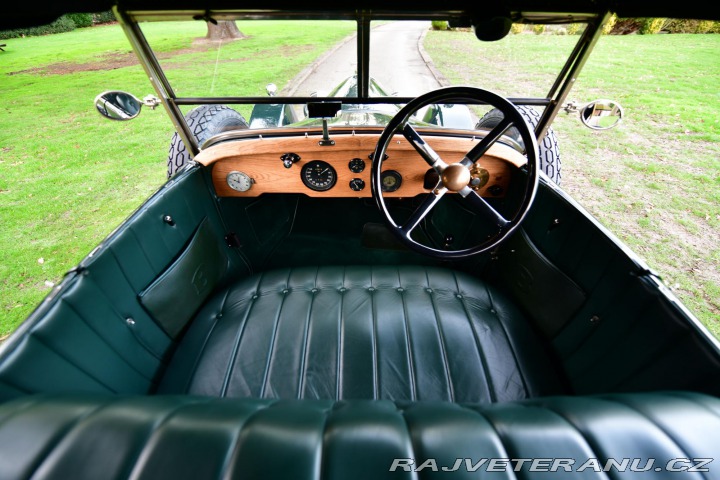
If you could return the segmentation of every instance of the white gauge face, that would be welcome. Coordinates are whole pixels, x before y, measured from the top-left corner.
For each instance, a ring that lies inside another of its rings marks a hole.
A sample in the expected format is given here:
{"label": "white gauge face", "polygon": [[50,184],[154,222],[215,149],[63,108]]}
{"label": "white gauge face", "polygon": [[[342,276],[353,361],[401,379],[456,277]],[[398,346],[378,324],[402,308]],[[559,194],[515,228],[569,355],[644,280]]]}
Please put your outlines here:
{"label": "white gauge face", "polygon": [[253,179],[243,172],[233,171],[228,173],[226,179],[228,186],[233,189],[240,192],[244,192],[249,190],[254,182]]}

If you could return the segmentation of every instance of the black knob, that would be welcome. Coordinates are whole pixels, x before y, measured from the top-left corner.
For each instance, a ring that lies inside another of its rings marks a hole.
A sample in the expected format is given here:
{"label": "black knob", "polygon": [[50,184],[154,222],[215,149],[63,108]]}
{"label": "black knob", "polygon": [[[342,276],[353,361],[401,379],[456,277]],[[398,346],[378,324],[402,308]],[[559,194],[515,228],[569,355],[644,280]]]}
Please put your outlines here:
{"label": "black knob", "polygon": [[365,181],[359,178],[354,178],[349,183],[351,190],[356,191],[360,191],[364,189],[365,187]]}
{"label": "black knob", "polygon": [[298,155],[290,152],[291,153],[285,153],[280,156],[281,161],[282,161],[285,168],[291,168],[293,163],[299,162],[298,161],[302,158]]}

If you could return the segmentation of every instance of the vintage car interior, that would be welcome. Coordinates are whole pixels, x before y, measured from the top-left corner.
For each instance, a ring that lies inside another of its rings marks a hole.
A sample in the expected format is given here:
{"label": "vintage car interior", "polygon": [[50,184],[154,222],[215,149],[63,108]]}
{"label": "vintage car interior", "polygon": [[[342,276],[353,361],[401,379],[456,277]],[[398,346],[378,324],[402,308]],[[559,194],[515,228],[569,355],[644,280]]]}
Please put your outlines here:
{"label": "vintage car interior", "polygon": [[[121,98],[111,117],[135,116],[146,105],[163,105],[192,158],[74,269],[0,348],[0,479],[419,478],[478,475],[477,471],[512,478],[539,478],[533,459],[557,467],[548,474],[616,478],[626,474],[602,469],[610,461],[636,461],[645,478],[671,478],[676,470],[688,478],[720,478],[720,345],[644,263],[546,175],[537,150],[610,12],[639,16],[703,16],[704,10],[640,2],[509,1],[468,10],[464,6],[353,2],[330,8],[312,3],[188,2],[121,1],[113,7],[158,96],[133,104],[116,91],[102,99]],[[294,96],[182,97],[173,91],[141,28],[147,22],[217,19],[326,19],[354,21],[358,80],[355,97]],[[584,23],[588,26],[547,96],[508,99],[481,87],[449,86],[410,96],[371,97],[368,47],[372,21],[388,22],[443,19],[474,29],[480,42],[503,37],[512,22]],[[184,118],[188,105],[298,106],[308,118],[289,125],[229,128],[200,144]],[[459,106],[493,108],[503,114],[497,125],[479,129],[429,120]],[[543,112],[537,125],[529,125],[515,105],[533,105]],[[361,109],[397,104],[384,118]],[[79,7],[58,3],[49,16]],[[28,23],[32,14],[16,15],[17,23]],[[504,135],[510,126],[518,129],[516,139]]]}

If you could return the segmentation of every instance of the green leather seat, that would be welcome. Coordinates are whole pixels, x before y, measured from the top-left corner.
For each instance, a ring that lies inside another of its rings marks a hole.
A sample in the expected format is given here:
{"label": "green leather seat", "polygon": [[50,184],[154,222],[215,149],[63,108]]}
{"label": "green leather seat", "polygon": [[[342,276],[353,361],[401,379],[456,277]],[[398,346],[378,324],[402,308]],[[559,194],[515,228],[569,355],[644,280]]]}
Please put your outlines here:
{"label": "green leather seat", "polygon": [[204,305],[184,336],[161,381],[158,392],[226,397],[341,399],[436,400],[482,403],[501,402],[566,392],[556,368],[523,315],[501,293],[473,276],[441,268],[410,266],[355,266],[280,269],[250,276],[221,291]]}
{"label": "green leather seat", "polygon": [[[405,404],[383,400],[367,401],[227,399],[181,396],[95,396],[55,397],[27,396],[0,405],[0,479],[58,479],[88,480],[126,478],[147,480],[280,479],[323,479],[486,478],[626,478],[616,470],[602,471],[610,458],[628,470],[636,458],[636,468],[648,468],[636,478],[650,479],[687,478],[716,478],[714,462],[701,464],[716,457],[720,436],[720,399],[699,394],[677,392],[576,397],[555,397],[481,406],[446,402],[412,402]],[[709,473],[686,471],[670,474],[668,468],[709,468]],[[502,459],[525,460],[516,472],[518,462],[503,465]],[[442,468],[452,469],[460,458],[461,464],[455,473],[443,472]],[[563,461],[552,471],[554,461]]]}

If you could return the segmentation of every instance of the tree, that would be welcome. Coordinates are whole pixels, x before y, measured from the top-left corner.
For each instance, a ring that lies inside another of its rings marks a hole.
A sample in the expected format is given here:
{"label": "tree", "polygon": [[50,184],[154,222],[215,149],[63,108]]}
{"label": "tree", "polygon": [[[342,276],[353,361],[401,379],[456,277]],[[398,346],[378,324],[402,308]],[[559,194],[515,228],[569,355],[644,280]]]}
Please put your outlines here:
{"label": "tree", "polygon": [[224,41],[247,38],[247,36],[240,31],[234,21],[229,21],[223,20],[215,22],[207,21],[207,34],[205,38],[212,41]]}

